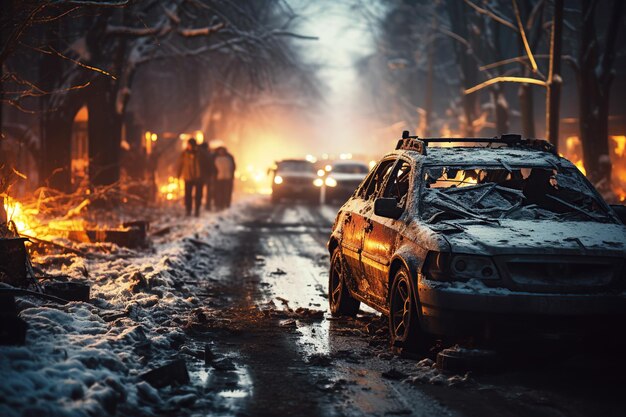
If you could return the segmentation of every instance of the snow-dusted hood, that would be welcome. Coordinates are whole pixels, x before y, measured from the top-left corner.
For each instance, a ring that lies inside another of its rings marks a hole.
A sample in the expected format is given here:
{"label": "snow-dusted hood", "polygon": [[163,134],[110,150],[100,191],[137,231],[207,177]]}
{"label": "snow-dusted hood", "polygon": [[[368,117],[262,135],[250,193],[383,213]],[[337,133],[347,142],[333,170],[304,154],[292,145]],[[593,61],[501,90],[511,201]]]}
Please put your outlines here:
{"label": "snow-dusted hood", "polygon": [[626,226],[622,225],[587,222],[573,222],[501,220],[500,225],[466,221],[448,221],[443,224],[434,225],[433,229],[441,233],[449,243],[452,252],[461,253],[490,255],[509,254],[555,254],[611,256],[626,256]]}

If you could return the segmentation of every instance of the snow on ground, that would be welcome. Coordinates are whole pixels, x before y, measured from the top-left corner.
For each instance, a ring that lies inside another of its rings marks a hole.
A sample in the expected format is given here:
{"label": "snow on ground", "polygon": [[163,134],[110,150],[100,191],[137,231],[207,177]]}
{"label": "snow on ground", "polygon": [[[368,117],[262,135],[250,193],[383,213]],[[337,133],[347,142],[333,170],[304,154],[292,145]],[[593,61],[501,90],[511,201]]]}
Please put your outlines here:
{"label": "snow on ground", "polygon": [[68,275],[71,279],[86,280],[92,285],[90,303],[74,302],[62,306],[31,299],[17,299],[20,315],[29,325],[25,346],[0,346],[0,416],[88,416],[113,414],[154,415],[155,410],[178,409],[181,404],[198,400],[189,387],[156,389],[140,379],[141,374],[176,358],[186,336],[182,329],[191,310],[201,303],[184,283],[190,277],[198,280],[195,269],[211,268],[210,254],[190,265],[190,240],[204,241],[211,245],[219,245],[219,234],[235,225],[248,201],[237,204],[227,212],[216,214],[204,214],[199,218],[173,217],[170,221],[173,226],[171,232],[155,241],[152,249],[136,251],[115,249],[112,254],[93,259],[64,255],[61,263],[52,256],[39,260],[54,267],[45,268],[47,273]]}

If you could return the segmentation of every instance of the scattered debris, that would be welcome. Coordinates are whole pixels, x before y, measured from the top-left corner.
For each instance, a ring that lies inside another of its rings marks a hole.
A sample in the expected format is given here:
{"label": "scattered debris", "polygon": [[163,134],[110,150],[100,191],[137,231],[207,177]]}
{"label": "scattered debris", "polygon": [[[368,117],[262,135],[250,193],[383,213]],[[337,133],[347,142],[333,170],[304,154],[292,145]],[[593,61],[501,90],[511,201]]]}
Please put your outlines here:
{"label": "scattered debris", "polygon": [[307,364],[311,365],[312,366],[327,367],[332,365],[333,359],[332,357],[327,354],[317,353],[310,355],[307,360]]}
{"label": "scattered debris", "polygon": [[14,297],[9,295],[0,295],[0,345],[23,345],[25,342],[27,327],[27,323],[21,318],[17,316],[17,309]]}
{"label": "scattered debris", "polygon": [[289,301],[286,299],[278,296],[274,298],[278,299],[277,300],[281,301],[282,304],[286,306],[288,306]]}
{"label": "scattered debris", "polygon": [[215,360],[215,355],[211,350],[209,345],[207,344],[205,344],[204,349],[204,360],[206,366]]}
{"label": "scattered debris", "polygon": [[296,327],[297,325],[296,321],[293,319],[285,319],[287,320],[282,320],[279,322],[279,326],[282,327]]}
{"label": "scattered debris", "polygon": [[443,350],[437,354],[437,367],[442,370],[454,372],[478,371],[487,369],[494,366],[498,359],[495,351],[487,350],[463,348],[457,345]]}
{"label": "scattered debris", "polygon": [[395,380],[401,380],[406,378],[408,376],[404,373],[399,371],[394,368],[392,368],[382,373],[381,376],[386,379]]}
{"label": "scattered debris", "polygon": [[15,287],[26,288],[31,283],[28,279],[26,266],[27,262],[27,254],[24,242],[28,240],[24,238],[4,238],[0,240],[0,281]]}
{"label": "scattered debris", "polygon": [[324,315],[324,311],[320,310],[316,310],[303,307],[300,307],[295,310],[295,314],[301,318],[303,319],[318,320],[323,319]]}
{"label": "scattered debris", "polygon": [[51,295],[67,301],[77,301],[88,302],[90,297],[90,287],[88,284],[77,282],[51,282],[44,285],[44,290],[45,294]]}
{"label": "scattered debris", "polygon": [[211,244],[205,241],[195,238],[188,238],[190,237],[183,239],[185,242],[188,242],[192,244],[197,247],[203,247],[210,248],[212,247]]}
{"label": "scattered debris", "polygon": [[119,246],[130,248],[146,247],[147,243],[147,235],[148,223],[143,221],[127,222],[117,228],[86,228],[77,230],[49,228],[50,233],[73,241],[85,243],[93,243],[102,242],[113,243]]}
{"label": "scattered debris", "polygon": [[157,389],[170,385],[174,385],[176,384],[181,385],[189,383],[189,376],[185,361],[181,359],[179,359],[162,366],[151,370],[141,375],[141,378]]}
{"label": "scattered debris", "polygon": [[172,229],[172,227],[171,226],[168,226],[161,228],[151,233],[151,236],[156,237],[160,237],[170,233]]}
{"label": "scattered debris", "polygon": [[141,272],[137,271],[131,275],[130,280],[131,281],[130,288],[131,293],[138,293],[145,290],[149,289],[149,285],[144,275]]}

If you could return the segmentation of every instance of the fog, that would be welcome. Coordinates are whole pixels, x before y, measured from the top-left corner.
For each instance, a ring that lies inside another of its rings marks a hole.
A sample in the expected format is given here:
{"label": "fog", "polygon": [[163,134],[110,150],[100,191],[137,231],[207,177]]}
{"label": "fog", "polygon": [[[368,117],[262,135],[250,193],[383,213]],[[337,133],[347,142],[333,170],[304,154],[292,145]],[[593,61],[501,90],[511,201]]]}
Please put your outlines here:
{"label": "fog", "polygon": [[[375,157],[388,149],[377,141],[376,134],[380,127],[366,90],[359,79],[357,68],[357,62],[373,52],[373,36],[372,29],[365,14],[351,2],[342,3],[332,1],[310,2],[294,0],[288,2],[298,16],[294,29],[299,34],[316,38],[309,40],[293,40],[303,61],[314,68],[319,95],[313,102],[304,106],[296,105],[302,101],[301,91],[290,91],[294,102],[281,105],[267,105],[256,118],[245,123],[240,132],[241,138],[236,133],[227,141],[245,144],[237,151],[244,167],[253,166],[255,170],[276,160],[289,157],[301,158],[311,154],[318,159],[327,156],[332,159],[343,153],[350,153],[363,160]],[[269,91],[266,102],[271,103],[274,99]]]}

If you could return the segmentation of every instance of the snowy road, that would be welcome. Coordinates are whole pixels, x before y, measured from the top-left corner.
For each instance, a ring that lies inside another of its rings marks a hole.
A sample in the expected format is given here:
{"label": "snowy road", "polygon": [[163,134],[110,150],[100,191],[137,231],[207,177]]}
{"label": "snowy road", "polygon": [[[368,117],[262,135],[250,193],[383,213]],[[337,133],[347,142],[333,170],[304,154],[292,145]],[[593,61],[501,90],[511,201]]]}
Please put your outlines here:
{"label": "snowy road", "polygon": [[[218,324],[209,332],[217,350],[233,359],[234,371],[215,372],[213,382],[224,399],[222,413],[248,415],[349,415],[477,416],[494,415],[521,416],[547,416],[622,415],[626,403],[618,388],[625,386],[624,366],[591,354],[573,354],[561,357],[558,353],[539,350],[532,353],[514,352],[500,366],[504,369],[465,379],[463,375],[443,375],[429,366],[428,360],[403,359],[390,355],[386,339],[385,323],[369,308],[355,320],[332,320],[326,312],[323,319],[309,318],[306,310],[294,318],[275,313],[287,308],[297,312],[299,308],[328,311],[326,295],[328,256],[325,245],[337,208],[257,203],[244,210],[241,222],[222,236],[229,247],[223,251],[219,280],[211,284],[213,315],[227,323]],[[219,381],[221,377],[227,382],[236,380],[235,386]]]}
{"label": "snowy road", "polygon": [[[327,269],[329,261],[325,246],[337,207],[271,204],[262,198],[239,203],[229,211],[184,220],[172,215],[160,223],[167,223],[169,232],[154,238],[154,249],[133,251],[110,248],[94,257],[61,254],[38,257],[35,262],[49,272],[92,283],[91,302],[61,306],[30,299],[19,299],[18,309],[30,326],[25,346],[0,347],[0,416],[156,416],[167,415],[190,416],[372,416],[395,415],[428,416],[623,416],[625,408],[626,363],[621,354],[608,354],[602,347],[606,341],[600,339],[594,353],[555,350],[531,345],[503,353],[505,358],[489,373],[464,375],[444,374],[432,367],[432,358],[400,358],[390,353],[385,320],[366,306],[356,319],[332,319],[327,311]],[[156,389],[145,380],[144,372],[174,361],[184,361],[192,380]]]}

